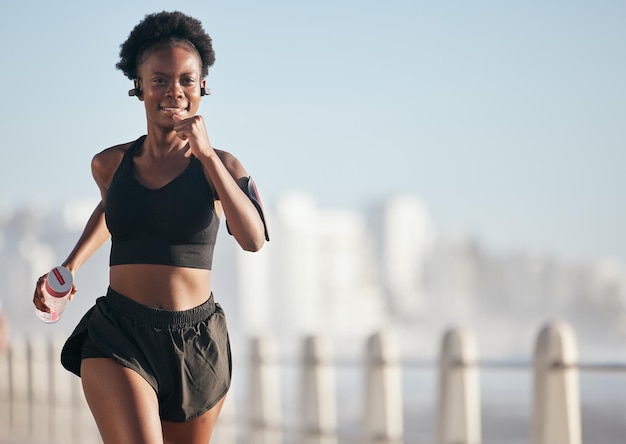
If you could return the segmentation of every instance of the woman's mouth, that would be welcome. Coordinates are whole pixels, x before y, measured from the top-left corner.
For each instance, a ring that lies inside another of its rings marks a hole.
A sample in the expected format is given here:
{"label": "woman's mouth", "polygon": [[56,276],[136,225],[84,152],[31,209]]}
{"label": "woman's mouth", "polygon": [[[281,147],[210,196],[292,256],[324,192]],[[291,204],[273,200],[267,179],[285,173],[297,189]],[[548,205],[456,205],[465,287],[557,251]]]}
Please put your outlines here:
{"label": "woman's mouth", "polygon": [[161,106],[160,109],[167,114],[180,114],[184,113],[188,111],[188,107],[184,107],[176,106],[177,107],[169,106]]}

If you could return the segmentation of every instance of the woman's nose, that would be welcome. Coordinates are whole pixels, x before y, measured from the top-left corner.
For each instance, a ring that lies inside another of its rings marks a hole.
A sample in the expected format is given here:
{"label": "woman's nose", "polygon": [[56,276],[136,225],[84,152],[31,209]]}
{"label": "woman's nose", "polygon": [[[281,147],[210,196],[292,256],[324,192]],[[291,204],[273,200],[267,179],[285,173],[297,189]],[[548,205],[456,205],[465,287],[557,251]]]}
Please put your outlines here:
{"label": "woman's nose", "polygon": [[182,87],[179,83],[175,82],[174,82],[170,84],[166,93],[169,96],[174,97],[178,97],[182,96]]}

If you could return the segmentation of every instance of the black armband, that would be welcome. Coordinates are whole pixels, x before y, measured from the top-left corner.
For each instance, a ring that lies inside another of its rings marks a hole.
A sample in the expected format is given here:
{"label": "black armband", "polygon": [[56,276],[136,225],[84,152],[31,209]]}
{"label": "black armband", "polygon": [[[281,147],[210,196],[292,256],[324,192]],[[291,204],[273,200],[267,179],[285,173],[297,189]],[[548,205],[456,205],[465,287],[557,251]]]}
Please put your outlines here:
{"label": "black armband", "polygon": [[[246,182],[241,188],[244,193],[250,200],[253,204],[257,210],[263,223],[266,242],[270,240],[269,235],[266,219],[264,213],[263,207],[255,184],[250,175],[246,180]],[[233,235],[232,234],[228,226],[228,222],[226,219],[226,226],[229,234]]]}

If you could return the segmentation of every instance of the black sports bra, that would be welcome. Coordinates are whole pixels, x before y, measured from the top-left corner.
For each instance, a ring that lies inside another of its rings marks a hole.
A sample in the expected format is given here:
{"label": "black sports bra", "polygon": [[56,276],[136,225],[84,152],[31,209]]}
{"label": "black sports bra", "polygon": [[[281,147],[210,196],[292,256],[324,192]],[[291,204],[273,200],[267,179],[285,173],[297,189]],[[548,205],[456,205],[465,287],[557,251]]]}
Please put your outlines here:
{"label": "black sports bra", "polygon": [[169,183],[158,189],[150,189],[141,184],[133,175],[133,158],[147,136],[142,136],[129,147],[113,177],[106,196],[105,213],[106,223],[111,235],[110,265],[131,264],[156,264],[205,269],[211,269],[215,243],[219,226],[219,219],[214,210],[215,191],[206,179],[202,166],[198,159],[192,156],[186,169]]}

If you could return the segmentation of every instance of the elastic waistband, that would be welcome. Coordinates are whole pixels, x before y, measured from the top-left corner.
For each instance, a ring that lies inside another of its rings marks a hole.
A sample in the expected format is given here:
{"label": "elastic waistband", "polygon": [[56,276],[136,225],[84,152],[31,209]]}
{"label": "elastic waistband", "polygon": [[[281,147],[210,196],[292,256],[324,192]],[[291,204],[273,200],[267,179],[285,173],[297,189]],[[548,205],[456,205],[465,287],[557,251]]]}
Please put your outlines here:
{"label": "elastic waistband", "polygon": [[117,292],[109,287],[105,299],[108,306],[139,323],[158,328],[182,327],[197,324],[205,320],[215,312],[216,306],[212,292],[208,300],[202,304],[192,309],[180,311],[171,311],[150,307],[136,302]]}

